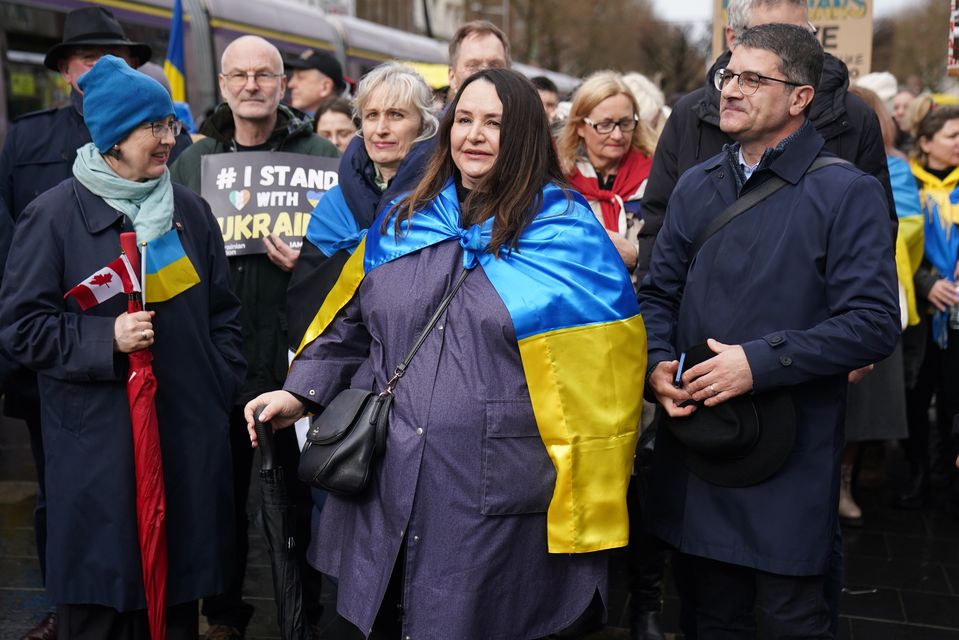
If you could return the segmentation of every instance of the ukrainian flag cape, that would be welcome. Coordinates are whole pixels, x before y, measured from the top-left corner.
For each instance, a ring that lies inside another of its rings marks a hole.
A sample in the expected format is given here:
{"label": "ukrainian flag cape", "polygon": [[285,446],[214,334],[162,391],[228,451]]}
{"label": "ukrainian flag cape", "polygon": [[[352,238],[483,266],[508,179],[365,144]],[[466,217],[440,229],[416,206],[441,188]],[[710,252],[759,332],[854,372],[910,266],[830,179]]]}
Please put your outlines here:
{"label": "ukrainian flag cape", "polygon": [[455,187],[451,180],[430,206],[416,213],[398,236],[390,223],[387,233],[380,232],[384,211],[354,252],[308,330],[297,353],[319,336],[356,292],[365,275],[378,266],[443,241],[456,240],[463,246],[465,267],[481,266],[505,305],[512,319],[539,432],[556,469],[556,483],[546,519],[550,553],[580,553],[625,546],[628,540],[628,521],[625,500],[638,431],[646,360],[646,335],[630,280],[610,240],[581,196],[546,185],[541,210],[522,234],[518,247],[497,257],[487,252],[493,221],[466,229],[460,228],[460,210]]}
{"label": "ukrainian flag cape", "polygon": [[318,248],[328,258],[338,251],[344,250],[352,254],[366,233],[365,229],[360,229],[345,199],[341,187],[337,185],[325,193],[314,209],[307,227],[306,239]]}

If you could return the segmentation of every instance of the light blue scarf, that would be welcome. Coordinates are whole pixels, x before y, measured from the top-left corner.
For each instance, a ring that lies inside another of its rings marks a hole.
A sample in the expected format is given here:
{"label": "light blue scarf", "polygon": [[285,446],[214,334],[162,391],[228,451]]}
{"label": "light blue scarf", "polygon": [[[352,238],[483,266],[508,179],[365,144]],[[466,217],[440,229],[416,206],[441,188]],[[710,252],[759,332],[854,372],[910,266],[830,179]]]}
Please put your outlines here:
{"label": "light blue scarf", "polygon": [[165,169],[163,175],[157,179],[137,182],[121,178],[107,163],[92,141],[79,148],[73,167],[73,174],[82,185],[101,198],[110,206],[122,212],[131,219],[139,243],[149,242],[171,229],[174,205],[173,191],[169,170]]}

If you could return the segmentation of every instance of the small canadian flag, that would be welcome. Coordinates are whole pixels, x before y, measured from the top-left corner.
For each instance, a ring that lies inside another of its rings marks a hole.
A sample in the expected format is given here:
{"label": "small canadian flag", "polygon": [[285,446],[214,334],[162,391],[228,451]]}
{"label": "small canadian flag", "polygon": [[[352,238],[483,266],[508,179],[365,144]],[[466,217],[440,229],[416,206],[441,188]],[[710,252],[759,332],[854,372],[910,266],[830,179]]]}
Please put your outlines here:
{"label": "small canadian flag", "polygon": [[82,310],[86,310],[116,295],[137,292],[141,290],[137,277],[126,255],[121,256],[103,268],[93,274],[64,294],[64,298],[73,297],[80,306]]}

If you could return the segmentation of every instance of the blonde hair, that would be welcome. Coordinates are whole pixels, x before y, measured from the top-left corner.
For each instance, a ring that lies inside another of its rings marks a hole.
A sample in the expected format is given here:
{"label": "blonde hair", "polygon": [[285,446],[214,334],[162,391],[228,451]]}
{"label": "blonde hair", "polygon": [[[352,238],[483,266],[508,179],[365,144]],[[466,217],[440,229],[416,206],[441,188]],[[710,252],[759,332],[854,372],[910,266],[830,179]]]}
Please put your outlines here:
{"label": "blonde hair", "polygon": [[[575,92],[569,114],[558,140],[557,147],[560,163],[564,173],[568,175],[573,172],[577,160],[584,155],[580,150],[583,144],[583,138],[578,134],[577,129],[597,106],[606,99],[619,95],[625,95],[630,100],[634,113],[638,116],[640,112],[636,97],[618,72],[606,70],[591,74]],[[651,156],[655,148],[655,135],[647,123],[640,120],[632,133],[630,147]]]}

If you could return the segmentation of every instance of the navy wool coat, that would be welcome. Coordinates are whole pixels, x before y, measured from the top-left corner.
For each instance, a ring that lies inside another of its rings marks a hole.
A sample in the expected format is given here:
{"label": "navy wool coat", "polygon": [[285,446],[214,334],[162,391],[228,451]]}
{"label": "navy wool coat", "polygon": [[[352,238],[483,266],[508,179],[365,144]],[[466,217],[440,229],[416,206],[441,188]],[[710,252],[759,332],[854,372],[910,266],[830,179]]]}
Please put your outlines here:
{"label": "navy wool coat", "polygon": [[[41,195],[26,208],[18,222],[0,297],[0,342],[17,362],[38,372],[48,497],[47,592],[56,604],[99,604],[126,611],[145,608],[137,533],[132,435],[126,391],[127,355],[113,352],[114,319],[126,310],[127,302],[122,294],[85,311],[63,293],[116,258],[120,254],[119,235],[127,219],[72,178]],[[222,592],[229,578],[226,572],[232,557],[232,477],[228,436],[228,409],[245,368],[240,349],[239,304],[230,288],[228,267],[218,227],[206,203],[187,189],[174,185],[175,221],[183,245],[202,282],[166,302],[153,304],[156,341],[151,349],[158,383],[157,407],[166,491],[169,562],[168,601],[171,605]]]}
{"label": "navy wool coat", "polygon": [[[73,91],[69,104],[63,107],[28,113],[17,119],[7,133],[0,156],[0,264],[6,258],[13,233],[13,224],[32,200],[44,192],[71,177],[77,149],[92,140],[82,116],[82,95]],[[10,364],[0,353],[0,379],[7,373],[14,373],[5,383],[4,409],[7,415],[27,419],[38,412],[37,385],[34,374],[25,369],[7,372]],[[185,129],[177,138],[170,155],[170,164],[193,142]]]}
{"label": "navy wool coat", "polygon": [[645,512],[651,532],[685,553],[784,575],[822,575],[835,535],[839,457],[842,449],[847,372],[886,357],[892,352],[899,334],[898,291],[885,195],[878,180],[851,166],[832,166],[804,175],[807,168],[823,151],[823,137],[806,125],[767,169],[757,171],[744,186],[744,192],[775,173],[789,184],[737,218],[706,242],[691,263],[688,254],[692,242],[737,196],[737,181],[724,153],[687,171],[677,184],[653,252],[650,271],[638,295],[648,334],[650,369],[708,338],[744,346],[756,391],[789,388],[796,407],[798,439],[784,467],[768,481],[745,488],[724,488],[709,484],[687,470],[680,445],[664,428],[658,437]]}

